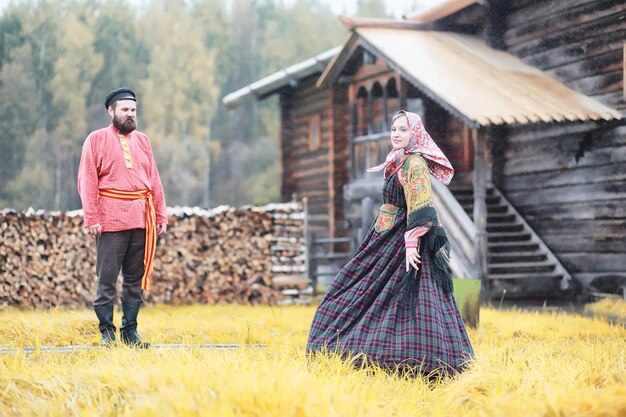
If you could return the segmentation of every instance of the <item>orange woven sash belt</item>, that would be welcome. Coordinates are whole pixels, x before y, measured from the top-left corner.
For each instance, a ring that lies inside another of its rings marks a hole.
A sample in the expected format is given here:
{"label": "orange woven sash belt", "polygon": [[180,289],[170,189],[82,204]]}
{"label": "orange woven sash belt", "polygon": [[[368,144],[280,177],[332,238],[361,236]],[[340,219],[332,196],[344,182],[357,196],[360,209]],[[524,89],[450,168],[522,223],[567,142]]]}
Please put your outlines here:
{"label": "orange woven sash belt", "polygon": [[146,291],[150,290],[151,284],[150,278],[153,270],[153,264],[156,247],[156,215],[150,190],[125,191],[110,189],[101,189],[98,196],[113,200],[129,201],[141,199],[146,199],[146,208],[145,212],[146,230],[144,260],[144,272],[142,277],[141,288]]}

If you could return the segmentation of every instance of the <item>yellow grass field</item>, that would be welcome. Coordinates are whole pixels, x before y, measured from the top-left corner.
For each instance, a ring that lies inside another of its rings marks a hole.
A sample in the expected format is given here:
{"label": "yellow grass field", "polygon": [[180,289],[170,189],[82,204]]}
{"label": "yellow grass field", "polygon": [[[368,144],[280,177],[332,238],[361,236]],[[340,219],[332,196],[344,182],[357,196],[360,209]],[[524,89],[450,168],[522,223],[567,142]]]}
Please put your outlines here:
{"label": "yellow grass field", "polygon": [[[28,355],[22,351],[0,354],[0,416],[316,416],[546,416],[626,416],[626,329],[601,320],[562,313],[482,310],[480,327],[469,331],[477,356],[469,371],[456,378],[429,385],[421,379],[402,378],[379,371],[355,370],[334,358],[321,358],[307,363],[304,348],[314,307],[189,306],[185,307],[159,306],[145,308],[140,315],[140,332],[151,342],[196,344],[219,343],[261,344],[266,346],[220,350],[203,348],[134,350],[126,347],[77,351],[73,353],[36,352]],[[24,311],[12,309],[0,312],[0,347],[96,344],[100,340],[92,311]]]}

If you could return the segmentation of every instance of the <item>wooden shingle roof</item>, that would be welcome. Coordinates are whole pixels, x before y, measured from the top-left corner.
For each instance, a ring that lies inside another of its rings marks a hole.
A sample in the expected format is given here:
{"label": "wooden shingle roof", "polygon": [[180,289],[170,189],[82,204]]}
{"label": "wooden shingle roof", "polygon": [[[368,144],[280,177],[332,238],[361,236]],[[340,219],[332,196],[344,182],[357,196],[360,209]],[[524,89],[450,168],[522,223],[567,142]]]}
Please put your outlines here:
{"label": "wooden shingle roof", "polygon": [[524,124],[546,122],[604,120],[621,119],[621,114],[616,110],[571,89],[562,83],[507,52],[493,49],[478,37],[458,33],[391,27],[356,26],[352,27],[352,36],[328,65],[318,81],[318,85],[326,85],[339,78],[348,59],[360,46],[374,54],[431,98],[472,127],[509,124]]}

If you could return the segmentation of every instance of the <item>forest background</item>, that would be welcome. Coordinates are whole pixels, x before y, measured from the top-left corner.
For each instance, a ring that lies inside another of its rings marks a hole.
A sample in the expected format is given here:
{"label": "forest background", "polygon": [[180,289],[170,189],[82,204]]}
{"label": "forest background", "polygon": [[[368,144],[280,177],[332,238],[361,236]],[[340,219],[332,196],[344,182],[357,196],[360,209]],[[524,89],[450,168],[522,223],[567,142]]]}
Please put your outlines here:
{"label": "forest background", "polygon": [[[0,208],[62,210],[73,210],[81,207],[76,188],[76,175],[83,142],[90,131],[106,126],[109,122],[103,103],[105,93],[119,86],[129,86],[138,93],[138,128],[150,136],[169,205],[200,206],[262,204],[278,201],[280,184],[279,111],[276,97],[261,101],[251,100],[235,110],[227,110],[221,102],[223,96],[267,75],[339,45],[347,33],[326,0],[147,0],[134,6],[123,0],[24,0],[7,4],[0,13]],[[355,16],[388,17],[383,0],[357,0]]]}

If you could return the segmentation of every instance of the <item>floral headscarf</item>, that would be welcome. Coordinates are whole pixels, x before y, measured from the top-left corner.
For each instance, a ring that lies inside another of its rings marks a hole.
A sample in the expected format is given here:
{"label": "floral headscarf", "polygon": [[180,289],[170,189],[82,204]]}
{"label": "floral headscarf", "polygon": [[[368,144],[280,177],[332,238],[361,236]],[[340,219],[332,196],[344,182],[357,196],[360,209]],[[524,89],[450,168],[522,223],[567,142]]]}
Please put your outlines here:
{"label": "floral headscarf", "polygon": [[374,167],[369,168],[367,172],[373,172],[385,169],[385,177],[397,167],[401,163],[404,156],[417,153],[421,155],[426,159],[429,169],[430,174],[445,184],[449,184],[454,174],[454,169],[449,161],[427,132],[424,127],[420,117],[414,113],[400,110],[393,119],[397,119],[398,114],[404,114],[407,118],[411,136],[407,147],[400,149],[393,149],[387,156],[385,162]]}

